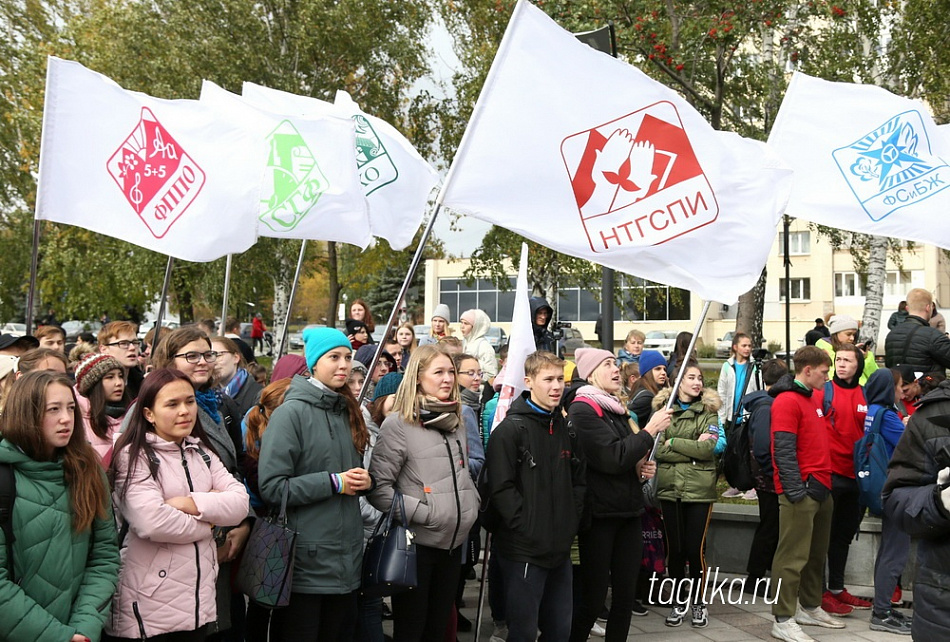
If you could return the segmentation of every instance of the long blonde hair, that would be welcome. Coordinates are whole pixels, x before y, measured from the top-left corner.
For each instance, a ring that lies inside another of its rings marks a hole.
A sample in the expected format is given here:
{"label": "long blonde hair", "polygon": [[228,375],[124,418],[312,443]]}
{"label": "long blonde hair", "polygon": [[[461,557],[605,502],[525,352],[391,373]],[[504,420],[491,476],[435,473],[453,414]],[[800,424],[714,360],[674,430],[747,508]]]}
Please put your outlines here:
{"label": "long blonde hair", "polygon": [[[405,369],[403,380],[396,392],[393,411],[406,421],[414,423],[419,420],[420,408],[422,397],[420,378],[421,373],[427,369],[436,358],[443,356],[447,358],[450,364],[454,363],[451,354],[438,344],[426,344],[412,351],[410,359]],[[456,375],[456,383],[453,387],[448,401],[458,401],[460,394]]]}

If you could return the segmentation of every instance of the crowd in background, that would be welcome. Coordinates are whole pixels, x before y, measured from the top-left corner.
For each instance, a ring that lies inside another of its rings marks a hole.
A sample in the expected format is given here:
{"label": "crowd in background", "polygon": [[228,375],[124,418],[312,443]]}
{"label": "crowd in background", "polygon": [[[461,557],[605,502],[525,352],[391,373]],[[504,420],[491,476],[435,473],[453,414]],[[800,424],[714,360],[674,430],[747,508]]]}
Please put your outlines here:
{"label": "crowd in background", "polygon": [[[282,356],[269,372],[255,361],[263,351],[264,320],[254,317],[251,346],[241,339],[238,320],[226,319],[222,335],[211,322],[162,331],[156,347],[129,321],[112,321],[68,347],[63,329],[51,322],[27,337],[0,336],[0,471],[14,471],[15,498],[0,550],[0,638],[14,640],[384,640],[383,620],[392,611],[394,640],[451,640],[473,626],[458,610],[477,561],[487,558],[492,640],[585,640],[592,634],[625,641],[632,617],[650,614],[645,604],[672,604],[666,626],[708,626],[708,607],[693,589],[704,581],[706,539],[713,505],[722,495],[757,502],[760,518],[748,559],[748,592],[769,594],[762,578],[783,579],[775,597],[773,637],[808,641],[801,624],[834,628],[854,609],[870,610],[870,628],[895,634],[948,629],[943,610],[910,618],[900,610],[901,574],[910,542],[906,514],[882,508],[884,534],[876,563],[873,602],[850,594],[844,584],[849,546],[867,509],[855,471],[854,449],[873,424],[906,470],[921,464],[919,454],[897,448],[912,414],[947,394],[941,381],[950,361],[950,339],[931,323],[935,307],[928,293],[913,290],[888,336],[886,368],[880,368],[869,345],[857,343],[858,323],[843,314],[829,318],[825,334],[796,353],[793,372],[781,360],[754,358],[751,337],[737,332],[714,389],[705,385],[706,365],[689,350],[691,334],[681,332],[669,357],[644,348],[644,333],[632,328],[617,353],[603,348],[578,348],[572,363],[559,357],[550,304],[538,297],[531,301],[536,351],[524,363],[526,389],[496,422],[508,346],[496,352],[486,338],[492,320],[480,309],[461,311],[455,337],[447,305],[436,306],[427,337],[417,337],[412,323],[402,323],[384,338],[380,360],[374,363],[374,316],[364,300],[353,301],[343,330],[317,327],[303,331],[304,354]],[[297,538],[290,604],[271,611],[247,599],[232,583],[255,520],[283,505]],[[360,593],[363,550],[377,523],[395,504],[399,519],[414,532],[418,585],[387,600]],[[750,482],[720,491],[721,462],[734,456],[747,463]],[[920,500],[906,479],[887,488],[902,508]],[[657,572],[675,580],[672,594],[652,595],[645,580]],[[934,518],[945,519],[947,507],[931,502]],[[937,546],[935,572],[949,571]]]}

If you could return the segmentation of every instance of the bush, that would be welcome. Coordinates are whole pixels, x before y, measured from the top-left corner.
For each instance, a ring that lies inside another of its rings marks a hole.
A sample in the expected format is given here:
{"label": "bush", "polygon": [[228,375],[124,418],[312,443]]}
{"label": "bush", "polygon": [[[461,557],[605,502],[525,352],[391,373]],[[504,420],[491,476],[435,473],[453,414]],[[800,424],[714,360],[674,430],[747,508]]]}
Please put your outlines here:
{"label": "bush", "polygon": [[715,345],[707,345],[703,344],[697,348],[697,354],[699,358],[704,359],[710,359],[716,357],[716,349]]}
{"label": "bush", "polygon": [[773,341],[769,341],[767,345],[767,350],[773,355],[779,351],[783,350],[784,346],[780,343]]}

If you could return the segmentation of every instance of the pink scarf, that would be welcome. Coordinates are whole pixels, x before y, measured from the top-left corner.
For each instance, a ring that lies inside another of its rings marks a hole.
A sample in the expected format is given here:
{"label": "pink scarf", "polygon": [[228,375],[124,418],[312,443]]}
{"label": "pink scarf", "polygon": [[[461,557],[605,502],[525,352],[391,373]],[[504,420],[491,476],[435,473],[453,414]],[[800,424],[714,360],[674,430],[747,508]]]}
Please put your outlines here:
{"label": "pink scarf", "polygon": [[628,412],[618,398],[592,385],[586,385],[579,388],[575,396],[588,398],[596,403],[605,410],[616,414],[626,416]]}

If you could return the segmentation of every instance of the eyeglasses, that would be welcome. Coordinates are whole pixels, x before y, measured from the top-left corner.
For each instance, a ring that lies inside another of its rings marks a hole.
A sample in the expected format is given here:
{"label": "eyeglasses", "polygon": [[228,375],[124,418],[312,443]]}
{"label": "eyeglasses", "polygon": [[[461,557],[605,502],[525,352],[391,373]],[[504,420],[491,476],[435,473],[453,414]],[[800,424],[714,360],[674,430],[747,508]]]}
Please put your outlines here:
{"label": "eyeglasses", "polygon": [[470,377],[479,379],[483,378],[483,372],[475,370],[470,370],[466,371],[459,371],[458,374],[462,375],[466,375]]}
{"label": "eyeglasses", "polygon": [[184,358],[188,364],[197,364],[203,358],[206,363],[214,363],[218,357],[218,353],[214,351],[199,352],[193,351],[192,352],[182,353],[174,355],[174,358]]}
{"label": "eyeglasses", "polygon": [[126,350],[133,346],[137,348],[141,346],[142,341],[138,339],[133,340],[124,340],[108,343],[107,342],[106,346],[111,347],[116,346],[123,350]]}

